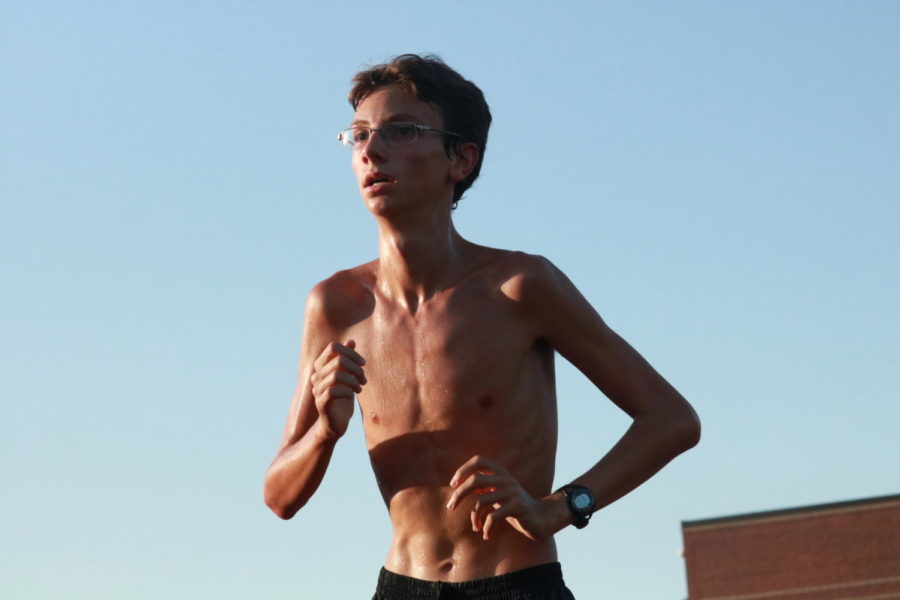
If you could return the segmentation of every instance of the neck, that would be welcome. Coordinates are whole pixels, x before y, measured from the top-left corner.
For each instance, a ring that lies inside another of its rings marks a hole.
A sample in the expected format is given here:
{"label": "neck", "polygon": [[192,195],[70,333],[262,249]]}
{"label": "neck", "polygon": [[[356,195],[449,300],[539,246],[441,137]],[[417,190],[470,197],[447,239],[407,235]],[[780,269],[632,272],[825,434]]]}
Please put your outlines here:
{"label": "neck", "polygon": [[460,236],[454,228],[448,210],[437,214],[433,213],[411,222],[399,223],[379,218],[379,288],[382,293],[400,303],[411,312],[437,293],[450,286],[458,274],[470,244]]}

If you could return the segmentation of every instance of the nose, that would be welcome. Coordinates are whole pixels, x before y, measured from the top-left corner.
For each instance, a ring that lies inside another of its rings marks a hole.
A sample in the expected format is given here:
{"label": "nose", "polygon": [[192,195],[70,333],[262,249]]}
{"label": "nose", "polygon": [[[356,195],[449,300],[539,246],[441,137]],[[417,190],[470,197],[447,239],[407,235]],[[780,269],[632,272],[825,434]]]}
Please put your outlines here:
{"label": "nose", "polygon": [[384,142],[381,138],[381,133],[373,129],[366,141],[359,145],[359,152],[363,162],[379,161],[383,161],[386,155],[386,146]]}

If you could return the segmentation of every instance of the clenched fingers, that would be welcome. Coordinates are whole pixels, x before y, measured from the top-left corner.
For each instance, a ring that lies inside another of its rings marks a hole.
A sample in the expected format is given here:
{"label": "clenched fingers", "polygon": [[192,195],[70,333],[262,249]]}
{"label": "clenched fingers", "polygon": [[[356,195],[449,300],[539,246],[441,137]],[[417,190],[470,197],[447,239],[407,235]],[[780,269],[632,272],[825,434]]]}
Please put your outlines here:
{"label": "clenched fingers", "polygon": [[313,394],[318,398],[326,398],[345,397],[339,391],[346,389],[351,396],[362,391],[362,383],[355,377],[347,373],[339,371],[334,371],[325,376],[317,379],[312,382],[313,388]]}
{"label": "clenched fingers", "polygon": [[354,350],[355,342],[351,339],[346,346],[335,342],[328,345],[315,361],[310,381],[314,395],[318,398],[337,397],[345,397],[347,389],[352,390],[349,394],[362,392],[362,387],[367,381],[363,368],[366,360]]}
{"label": "clenched fingers", "polygon": [[324,365],[335,357],[343,356],[360,366],[365,365],[366,361],[360,354],[355,351],[355,340],[349,340],[346,345],[335,342],[329,344],[325,347],[316,360],[314,366],[317,370],[323,368]]}

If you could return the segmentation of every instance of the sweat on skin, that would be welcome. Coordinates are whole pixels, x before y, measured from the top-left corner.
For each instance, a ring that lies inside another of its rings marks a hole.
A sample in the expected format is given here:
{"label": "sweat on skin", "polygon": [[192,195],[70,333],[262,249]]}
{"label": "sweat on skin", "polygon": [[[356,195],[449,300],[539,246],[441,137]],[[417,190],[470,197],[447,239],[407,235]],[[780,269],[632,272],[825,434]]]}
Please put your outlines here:
{"label": "sweat on skin", "polygon": [[571,482],[591,490],[597,511],[637,487],[679,454],[699,442],[699,422],[690,404],[604,321],[568,278],[547,259],[529,254],[481,246],[464,239],[452,225],[454,186],[472,172],[480,152],[475,143],[461,143],[448,152],[441,132],[421,132],[413,143],[401,146],[387,145],[376,130],[386,123],[409,122],[444,130],[442,111],[403,86],[387,85],[368,94],[357,107],[352,124],[372,128],[370,136],[352,147],[352,166],[363,202],[378,226],[379,254],[374,260],[334,274],[313,287],[307,302],[298,381],[279,450],[265,477],[265,502],[279,517],[290,519],[308,502],[325,475],[334,447],[346,432],[358,402],[372,466],[392,523],[392,537],[384,568],[399,574],[431,581],[460,582],[507,573],[558,560],[553,534],[572,524],[573,515],[563,492],[552,492],[558,436],[554,354],[559,353],[634,420],[613,447],[585,460],[585,472]]}

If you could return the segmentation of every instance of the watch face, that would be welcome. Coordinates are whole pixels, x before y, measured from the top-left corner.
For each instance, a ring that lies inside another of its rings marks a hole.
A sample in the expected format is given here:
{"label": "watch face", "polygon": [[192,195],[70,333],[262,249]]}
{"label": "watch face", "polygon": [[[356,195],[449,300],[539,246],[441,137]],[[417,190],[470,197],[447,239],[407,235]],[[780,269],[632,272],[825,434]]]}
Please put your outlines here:
{"label": "watch face", "polygon": [[573,506],[580,511],[584,511],[589,510],[592,504],[592,500],[590,494],[584,492],[576,493],[572,499]]}

